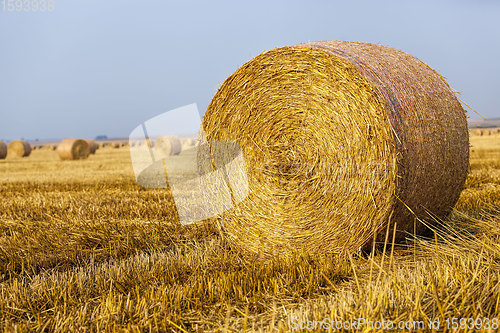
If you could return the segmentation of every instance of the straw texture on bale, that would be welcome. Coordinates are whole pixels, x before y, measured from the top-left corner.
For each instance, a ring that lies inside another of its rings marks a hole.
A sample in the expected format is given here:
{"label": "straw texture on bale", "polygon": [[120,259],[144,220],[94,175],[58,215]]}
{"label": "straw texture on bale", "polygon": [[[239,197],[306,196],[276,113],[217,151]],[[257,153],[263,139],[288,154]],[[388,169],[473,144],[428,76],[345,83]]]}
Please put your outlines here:
{"label": "straw texture on bale", "polygon": [[[248,181],[248,196],[216,220],[223,233],[233,245],[256,253],[273,254],[308,253],[351,253],[363,247],[369,247],[373,240],[383,241],[387,228],[397,225],[396,240],[403,240],[407,234],[422,233],[426,229],[415,217],[424,218],[430,213],[438,217],[445,217],[455,204],[463,187],[468,167],[468,132],[465,112],[449,86],[437,72],[413,56],[389,47],[364,43],[336,41],[323,41],[273,49],[260,55],[243,65],[222,84],[205,113],[202,125],[208,142],[233,141],[240,145],[245,158]],[[198,153],[199,159],[204,160],[208,156]],[[212,165],[201,161],[199,165]]]}
{"label": "straw texture on bale", "polygon": [[83,139],[75,139],[69,138],[61,141],[58,145],[56,150],[61,160],[79,160],[88,158],[90,153],[90,149],[89,145],[87,141]]}
{"label": "straw texture on bale", "polygon": [[0,141],[0,159],[5,159],[7,155],[7,145],[4,143],[6,142]]}
{"label": "straw texture on bale", "polygon": [[32,148],[28,142],[21,140],[16,140],[11,142],[10,142],[8,146],[8,155],[12,157],[26,157],[30,155],[32,150]]}
{"label": "straw texture on bale", "polygon": [[157,138],[154,143],[154,149],[159,153],[164,156],[175,155],[179,155],[182,150],[182,145],[180,139],[176,136],[172,135],[170,136],[162,136]]}
{"label": "straw texture on bale", "polygon": [[96,152],[99,148],[99,144],[97,144],[94,140],[90,139],[88,139],[86,140],[89,146],[90,155],[91,154],[95,154]]}

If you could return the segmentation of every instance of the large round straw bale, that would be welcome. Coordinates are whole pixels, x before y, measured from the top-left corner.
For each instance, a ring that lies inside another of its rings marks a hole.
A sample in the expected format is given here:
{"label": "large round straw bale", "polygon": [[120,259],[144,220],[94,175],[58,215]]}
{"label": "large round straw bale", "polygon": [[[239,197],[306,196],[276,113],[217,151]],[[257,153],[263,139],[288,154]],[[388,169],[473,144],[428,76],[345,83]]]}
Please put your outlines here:
{"label": "large round straw bale", "polygon": [[10,142],[8,146],[8,155],[12,157],[26,157],[30,155],[32,150],[32,149],[29,143],[25,141],[21,140],[15,140],[11,142]]}
{"label": "large round straw bale", "polygon": [[6,142],[0,141],[0,159],[5,159],[7,155],[7,145],[4,143]]}
{"label": "large round straw bale", "polygon": [[[323,41],[273,49],[258,56],[242,66],[223,83],[212,100],[204,116],[203,126],[208,142],[231,141],[240,144],[245,159],[248,184],[248,196],[216,220],[224,235],[237,247],[266,254],[313,253],[350,253],[370,244],[373,239],[382,240],[389,227],[397,225],[396,240],[402,240],[410,233],[423,233],[426,227],[416,218],[427,218],[429,213],[439,218],[447,215],[455,204],[463,187],[468,167],[468,132],[465,112],[449,86],[437,72],[413,56],[389,47],[365,43],[334,41]],[[201,161],[200,165],[215,165]],[[201,159],[208,157],[199,153]]]}
{"label": "large round straw bale", "polygon": [[99,144],[97,144],[94,140],[90,139],[86,139],[87,143],[88,143],[89,147],[90,154],[95,154],[96,152],[99,148]]}
{"label": "large round straw bale", "polygon": [[90,149],[89,145],[87,141],[83,139],[75,139],[69,138],[61,141],[58,145],[56,150],[59,156],[63,160],[77,160],[89,158],[88,157],[90,153]]}
{"label": "large round straw bale", "polygon": [[182,145],[180,140],[177,136],[171,135],[169,136],[162,136],[157,138],[154,143],[154,149],[163,156],[176,155],[180,154],[180,153],[182,149]]}

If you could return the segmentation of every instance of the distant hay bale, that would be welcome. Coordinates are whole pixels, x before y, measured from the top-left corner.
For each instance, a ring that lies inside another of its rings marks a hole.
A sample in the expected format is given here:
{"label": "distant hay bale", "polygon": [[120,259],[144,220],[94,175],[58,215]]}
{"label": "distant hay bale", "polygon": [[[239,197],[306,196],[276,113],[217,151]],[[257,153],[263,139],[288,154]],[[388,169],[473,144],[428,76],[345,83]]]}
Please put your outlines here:
{"label": "distant hay bale", "polygon": [[90,154],[90,149],[89,145],[87,141],[83,139],[75,139],[69,138],[61,141],[58,145],[56,150],[61,160],[79,160],[88,158]]}
{"label": "distant hay bale", "polygon": [[110,145],[111,148],[117,149],[121,147],[121,143],[119,142],[112,142]]}
{"label": "distant hay bale", "polygon": [[138,147],[151,147],[153,146],[151,140],[149,139],[145,139],[147,140],[137,141],[135,142],[135,146]]}
{"label": "distant hay bale", "polygon": [[470,131],[470,135],[475,136],[481,136],[482,132],[481,129],[471,129]]}
{"label": "distant hay bale", "polygon": [[191,138],[187,138],[182,141],[183,146],[185,146],[189,147],[194,146],[195,142],[195,140]]}
{"label": "distant hay bale", "polygon": [[180,154],[180,153],[182,149],[182,145],[180,139],[176,136],[161,136],[156,139],[154,143],[154,148],[160,155],[165,156],[176,155]]}
{"label": "distant hay bale", "polygon": [[95,154],[96,152],[99,148],[99,144],[97,144],[94,140],[90,139],[86,139],[87,142],[89,146],[90,154]]}
{"label": "distant hay bale", "polygon": [[8,146],[8,155],[12,157],[27,157],[31,154],[32,148],[28,142],[21,140],[17,140],[10,142]]}
{"label": "distant hay bale", "polygon": [[482,131],[482,135],[485,136],[487,136],[491,135],[491,130],[489,129],[483,129]]}
{"label": "distant hay bale", "polygon": [[41,150],[46,151],[52,151],[56,149],[56,146],[55,146],[51,144],[47,144],[41,147],[43,148],[40,148]]}
{"label": "distant hay bale", "polygon": [[4,143],[6,142],[0,141],[0,159],[5,159],[7,155],[7,145]]}
{"label": "distant hay bale", "polygon": [[[350,254],[363,247],[370,247],[371,240],[383,241],[387,227],[397,225],[396,241],[402,240],[409,234],[426,232],[426,227],[416,218],[426,218],[431,214],[438,218],[445,217],[456,203],[464,184],[467,173],[469,148],[466,114],[450,87],[438,73],[415,57],[389,47],[365,43],[334,41],[324,41],[277,48],[261,54],[245,64],[225,80],[212,100],[203,118],[203,126],[208,142],[238,142],[245,158],[248,183],[248,197],[215,220],[223,234],[235,247],[266,255],[298,253],[323,253]],[[204,163],[203,159],[216,159],[199,153],[200,165],[211,167],[214,163]]]}

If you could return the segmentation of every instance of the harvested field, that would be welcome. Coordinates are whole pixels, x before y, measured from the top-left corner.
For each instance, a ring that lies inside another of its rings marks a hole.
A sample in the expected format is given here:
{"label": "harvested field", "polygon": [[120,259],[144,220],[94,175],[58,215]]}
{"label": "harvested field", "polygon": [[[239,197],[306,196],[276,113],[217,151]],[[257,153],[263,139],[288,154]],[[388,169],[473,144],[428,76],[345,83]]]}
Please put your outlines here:
{"label": "harvested field", "polygon": [[[434,235],[428,239],[420,239],[405,246],[389,246],[375,253],[354,255],[350,260],[339,262],[328,256],[311,258],[301,257],[279,260],[245,256],[222,238],[212,225],[202,224],[179,227],[171,198],[166,190],[141,188],[135,181],[128,148],[98,150],[91,159],[65,163],[53,151],[35,150],[28,159],[7,159],[0,162],[0,327],[8,331],[59,330],[245,331],[289,331],[300,321],[329,319],[336,321],[363,318],[428,322],[439,318],[443,328],[447,318],[500,318],[500,143],[490,136],[471,137],[470,173],[455,209],[443,224],[436,223]],[[179,159],[191,157],[181,152]]]}

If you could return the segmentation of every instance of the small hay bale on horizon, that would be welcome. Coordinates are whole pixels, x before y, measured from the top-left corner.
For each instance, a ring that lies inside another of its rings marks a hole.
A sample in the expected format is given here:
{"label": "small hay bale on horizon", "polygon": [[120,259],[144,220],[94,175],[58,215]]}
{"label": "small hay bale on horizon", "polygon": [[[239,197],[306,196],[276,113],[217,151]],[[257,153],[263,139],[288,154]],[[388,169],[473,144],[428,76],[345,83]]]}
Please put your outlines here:
{"label": "small hay bale on horizon", "polygon": [[490,129],[484,128],[486,129],[481,129],[481,136],[489,136],[491,133]]}
{"label": "small hay bale on horizon", "polygon": [[[469,136],[465,112],[452,90],[440,74],[418,59],[406,53],[386,46],[364,43],[337,41],[320,41],[272,49],[259,55],[243,65],[225,80],[213,98],[203,118],[203,127],[207,142],[236,142],[241,147],[247,168],[226,171],[230,175],[245,173],[248,180],[248,193],[240,196],[246,189],[231,179],[231,197],[243,197],[243,201],[213,220],[221,230],[221,234],[236,248],[268,256],[282,255],[325,254],[350,255],[362,248],[370,248],[373,241],[383,243],[386,230],[396,228],[395,241],[403,241],[408,235],[425,233],[427,228],[419,219],[431,226],[448,215],[457,201],[465,182],[468,168]],[[198,154],[200,164],[211,168],[218,156]]]}
{"label": "small hay bale on horizon", "polygon": [[180,139],[176,136],[170,135],[168,136],[161,136],[156,139],[154,143],[154,150],[158,152],[161,156],[165,156],[178,155],[182,152],[182,145]]}
{"label": "small hay bale on horizon", "polygon": [[94,140],[90,139],[86,139],[87,142],[89,146],[90,154],[95,154],[96,152],[99,148],[99,144],[97,144]]}
{"label": "small hay bale on horizon", "polygon": [[0,159],[5,159],[7,155],[7,145],[4,143],[6,142],[0,141]]}
{"label": "small hay bale on horizon", "polygon": [[8,156],[11,157],[28,157],[31,153],[32,149],[31,145],[27,142],[23,140],[15,140],[11,142],[10,142],[8,146]]}
{"label": "small hay bale on horizon", "polygon": [[47,151],[53,151],[55,150],[57,146],[52,144],[47,144],[43,146],[42,145],[42,149],[41,147],[40,150]]}
{"label": "small hay bale on horizon", "polygon": [[480,136],[482,132],[481,133],[481,129],[473,128],[475,129],[471,129],[470,131],[470,135],[473,136]]}
{"label": "small hay bale on horizon", "polygon": [[58,145],[56,150],[61,160],[76,160],[87,159],[90,154],[90,148],[88,142],[84,139],[78,139],[68,138],[61,141]]}
{"label": "small hay bale on horizon", "polygon": [[182,141],[183,146],[190,147],[194,146],[195,144],[195,140],[192,138],[187,138]]}

